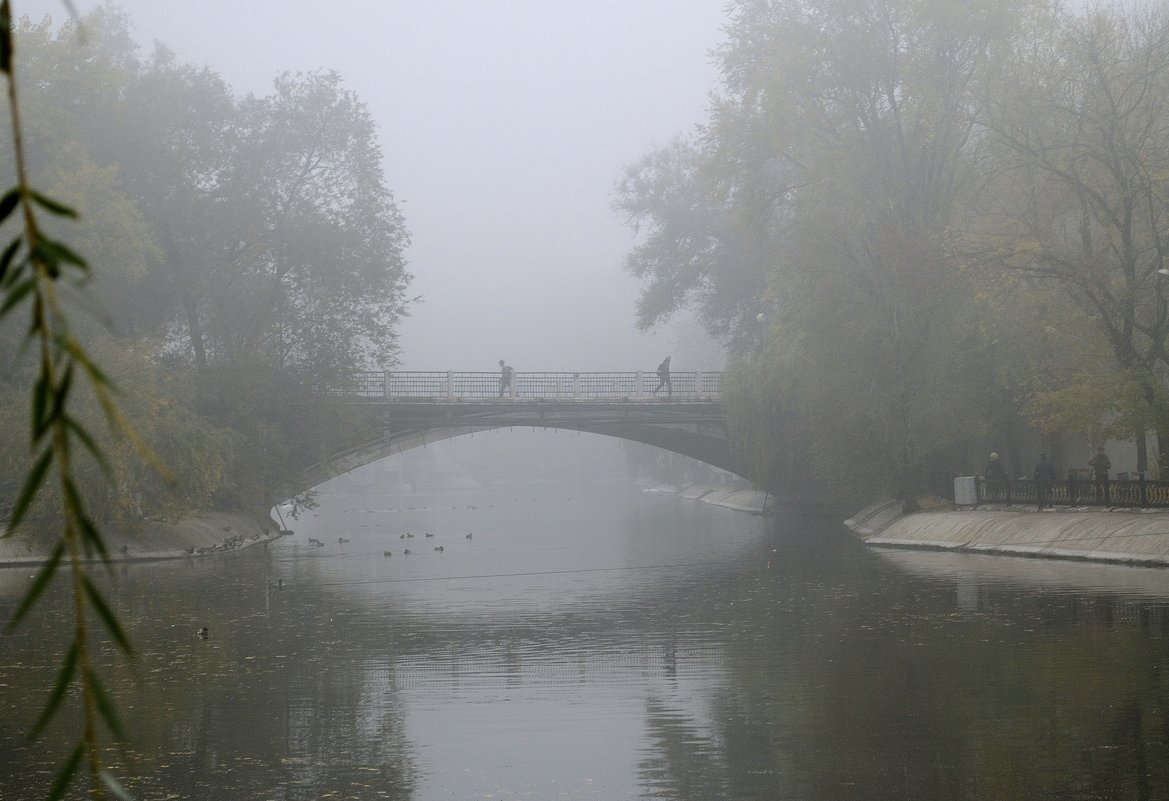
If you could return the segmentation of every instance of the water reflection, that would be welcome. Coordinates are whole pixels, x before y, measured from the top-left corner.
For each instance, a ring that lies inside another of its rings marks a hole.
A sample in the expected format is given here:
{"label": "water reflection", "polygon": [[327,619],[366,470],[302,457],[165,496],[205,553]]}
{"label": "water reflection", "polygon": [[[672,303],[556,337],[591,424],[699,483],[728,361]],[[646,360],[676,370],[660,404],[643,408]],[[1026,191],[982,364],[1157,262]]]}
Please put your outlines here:
{"label": "water reflection", "polygon": [[1137,565],[1110,565],[1073,560],[1026,558],[928,550],[878,549],[874,553],[903,572],[927,578],[950,577],[973,585],[1012,586],[1022,588],[1044,587],[1063,592],[1077,592],[1089,594],[1104,594],[1153,599],[1169,599],[1169,571],[1159,567],[1144,567]]}
{"label": "water reflection", "polygon": [[[772,521],[615,487],[549,496],[496,487],[491,493],[348,494],[335,487],[319,511],[270,548],[211,559],[121,567],[112,592],[140,650],[133,676],[120,670],[110,682],[136,739],[128,755],[111,754],[137,797],[186,799],[436,799],[517,798],[626,799],[919,799],[1154,798],[1169,794],[1169,712],[1162,673],[1169,668],[1169,593],[1156,594],[1161,572],[1140,577],[1106,565],[1085,573],[1089,583],[1044,577],[1030,583],[1020,563],[938,561],[865,550],[833,520],[791,515]],[[0,799],[41,796],[65,743],[55,731],[43,747],[28,748],[22,738],[50,684],[57,653],[44,643],[65,610],[53,601],[35,622],[0,638]],[[11,609],[20,584],[8,573],[0,603]]]}

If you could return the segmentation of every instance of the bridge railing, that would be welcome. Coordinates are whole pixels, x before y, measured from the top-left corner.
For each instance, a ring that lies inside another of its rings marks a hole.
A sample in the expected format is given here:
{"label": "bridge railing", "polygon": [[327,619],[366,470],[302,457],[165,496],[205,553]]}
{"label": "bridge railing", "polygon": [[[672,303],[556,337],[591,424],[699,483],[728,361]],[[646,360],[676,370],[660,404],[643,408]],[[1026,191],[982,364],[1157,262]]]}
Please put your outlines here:
{"label": "bridge railing", "polygon": [[[718,399],[721,388],[721,373],[707,371],[671,372],[672,390],[668,393],[664,387],[654,394],[659,382],[654,371],[625,372],[515,372],[512,385],[501,397],[518,399],[559,400],[596,399],[611,400],[647,400],[658,398],[698,400]],[[343,396],[375,399],[466,400],[500,398],[500,375],[497,371],[481,372],[366,371],[354,374],[346,385],[334,393]]]}

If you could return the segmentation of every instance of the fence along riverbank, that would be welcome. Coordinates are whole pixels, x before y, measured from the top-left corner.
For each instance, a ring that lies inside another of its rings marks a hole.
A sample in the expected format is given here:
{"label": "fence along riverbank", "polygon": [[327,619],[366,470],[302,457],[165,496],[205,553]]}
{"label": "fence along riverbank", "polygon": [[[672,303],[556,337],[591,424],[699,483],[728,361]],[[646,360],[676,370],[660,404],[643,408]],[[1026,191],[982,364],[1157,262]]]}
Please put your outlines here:
{"label": "fence along riverbank", "polygon": [[1131,478],[1126,472],[1116,479],[1094,479],[1071,475],[1065,480],[1048,481],[1029,479],[987,479],[980,476],[959,477],[954,479],[952,500],[959,506],[979,506],[991,504],[1078,507],[1112,507],[1128,509],[1169,509],[1169,481],[1148,479],[1140,473]]}

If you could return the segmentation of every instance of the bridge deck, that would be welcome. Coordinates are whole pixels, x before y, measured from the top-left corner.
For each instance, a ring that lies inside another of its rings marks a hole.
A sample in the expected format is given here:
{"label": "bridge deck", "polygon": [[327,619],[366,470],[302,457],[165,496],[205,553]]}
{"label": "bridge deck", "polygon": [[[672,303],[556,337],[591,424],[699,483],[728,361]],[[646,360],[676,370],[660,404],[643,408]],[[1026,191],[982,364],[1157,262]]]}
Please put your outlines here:
{"label": "bridge deck", "polygon": [[590,373],[555,372],[515,372],[511,386],[502,386],[499,372],[468,372],[366,371],[355,374],[337,394],[347,397],[381,400],[466,403],[492,400],[510,402],[537,401],[597,401],[631,403],[651,403],[705,400],[718,400],[721,388],[721,373],[704,371],[672,372],[670,376],[671,387],[658,389],[659,379],[653,371]]}

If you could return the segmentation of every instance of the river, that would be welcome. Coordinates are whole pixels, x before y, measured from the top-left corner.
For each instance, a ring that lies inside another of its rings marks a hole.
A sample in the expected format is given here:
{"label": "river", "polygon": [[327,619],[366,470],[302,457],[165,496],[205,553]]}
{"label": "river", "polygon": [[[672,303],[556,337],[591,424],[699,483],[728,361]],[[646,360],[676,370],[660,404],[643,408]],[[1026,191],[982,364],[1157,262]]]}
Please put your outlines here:
{"label": "river", "polygon": [[[130,748],[107,755],[136,798],[211,801],[358,799],[594,799],[746,800],[1143,799],[1169,796],[1169,571],[867,550],[835,518],[788,510],[766,519],[602,480],[572,488],[552,483],[402,492],[339,480],[322,487],[319,508],[290,523],[297,533],[262,547],[220,557],[118,566],[109,592],[138,649],[130,665],[104,646],[105,677],[133,736]],[[72,733],[64,719],[34,746],[23,740],[55,678],[66,605],[53,595],[24,626],[0,636],[0,800],[42,798]],[[0,570],[0,611],[7,619],[30,569]]]}

